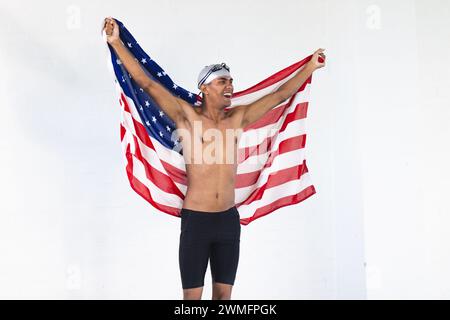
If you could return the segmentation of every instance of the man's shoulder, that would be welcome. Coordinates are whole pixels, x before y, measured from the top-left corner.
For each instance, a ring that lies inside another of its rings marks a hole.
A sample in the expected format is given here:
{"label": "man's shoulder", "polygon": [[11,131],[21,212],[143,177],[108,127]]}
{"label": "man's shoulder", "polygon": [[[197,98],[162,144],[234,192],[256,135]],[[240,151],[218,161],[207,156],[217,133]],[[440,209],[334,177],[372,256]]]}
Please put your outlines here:
{"label": "man's shoulder", "polygon": [[232,116],[236,116],[243,112],[245,106],[243,105],[238,105],[236,106],[230,107],[227,109],[226,110],[227,114],[231,117]]}
{"label": "man's shoulder", "polygon": [[230,107],[227,111],[226,109],[227,118],[231,123],[232,128],[238,128],[242,127],[242,122],[245,106],[246,105],[238,105],[240,106],[236,106]]}
{"label": "man's shoulder", "polygon": [[238,105],[236,106],[230,107],[227,111],[229,117],[237,118],[241,118],[244,112],[246,106],[244,105]]}

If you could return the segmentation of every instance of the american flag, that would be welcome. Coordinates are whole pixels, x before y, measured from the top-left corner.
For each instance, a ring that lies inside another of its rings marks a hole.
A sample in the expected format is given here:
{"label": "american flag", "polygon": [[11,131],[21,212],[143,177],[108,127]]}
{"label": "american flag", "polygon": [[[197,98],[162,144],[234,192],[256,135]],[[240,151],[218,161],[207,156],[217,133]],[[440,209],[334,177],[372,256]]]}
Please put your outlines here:
{"label": "american flag", "polygon": [[[239,160],[235,186],[235,200],[241,219],[241,224],[245,225],[282,207],[299,203],[316,193],[305,161],[306,123],[309,91],[311,83],[311,76],[294,95],[270,111],[256,122],[244,128],[238,147]],[[186,168],[184,159],[177,140],[172,137],[172,133],[176,128],[174,123],[145,91],[137,85],[124,67],[112,48],[108,45],[110,56],[108,60],[113,71],[121,110],[120,137],[126,166],[126,171],[131,187],[157,210],[179,217],[187,187]],[[196,106],[201,105],[201,97],[177,85],[163,69],[151,58],[147,55],[124,25],[116,19],[120,29],[120,37],[122,41],[142,67],[149,77],[160,83],[173,94]],[[278,72],[249,88],[233,94],[231,107],[239,105],[246,105],[274,91],[293,76],[312,58],[310,56]]]}

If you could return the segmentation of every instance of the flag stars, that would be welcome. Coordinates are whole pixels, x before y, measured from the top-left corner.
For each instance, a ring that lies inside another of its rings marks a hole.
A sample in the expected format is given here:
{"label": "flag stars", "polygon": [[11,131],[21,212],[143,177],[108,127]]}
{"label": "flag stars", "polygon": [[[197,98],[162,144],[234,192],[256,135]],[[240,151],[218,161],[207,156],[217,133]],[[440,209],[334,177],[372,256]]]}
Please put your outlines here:
{"label": "flag stars", "polygon": [[141,104],[139,107],[139,108],[142,112],[143,110],[143,108]]}
{"label": "flag stars", "polygon": [[132,48],[132,43],[128,42],[127,44],[129,48]]}
{"label": "flag stars", "polygon": [[193,95],[190,91],[188,96],[190,97],[188,98],[192,98]]}
{"label": "flag stars", "polygon": [[166,126],[166,130],[169,132],[171,132],[171,128],[168,126]]}
{"label": "flag stars", "polygon": [[160,131],[159,130],[159,134],[162,138],[164,136],[162,132]]}
{"label": "flag stars", "polygon": [[149,107],[150,105],[149,101],[147,99],[145,102],[146,107]]}
{"label": "flag stars", "polygon": [[155,124],[157,120],[155,116],[152,116],[152,120]]}
{"label": "flag stars", "polygon": [[144,58],[142,58],[141,61],[144,65],[145,64],[147,63],[147,60]]}
{"label": "flag stars", "polygon": [[150,123],[147,119],[146,124],[148,126],[150,126]]}
{"label": "flag stars", "polygon": [[116,63],[119,65],[123,64],[122,63],[120,59],[116,59]]}
{"label": "flag stars", "polygon": [[173,84],[173,88],[176,89],[179,87],[175,84]]}
{"label": "flag stars", "polygon": [[161,77],[162,75],[161,71],[160,73],[159,71],[157,74],[158,77]]}
{"label": "flag stars", "polygon": [[166,73],[164,70],[162,73],[165,77]]}
{"label": "flag stars", "polygon": [[143,92],[144,92],[143,88],[139,88],[140,91]]}
{"label": "flag stars", "polygon": [[159,112],[160,117],[163,117],[164,116],[164,112],[162,111]]}

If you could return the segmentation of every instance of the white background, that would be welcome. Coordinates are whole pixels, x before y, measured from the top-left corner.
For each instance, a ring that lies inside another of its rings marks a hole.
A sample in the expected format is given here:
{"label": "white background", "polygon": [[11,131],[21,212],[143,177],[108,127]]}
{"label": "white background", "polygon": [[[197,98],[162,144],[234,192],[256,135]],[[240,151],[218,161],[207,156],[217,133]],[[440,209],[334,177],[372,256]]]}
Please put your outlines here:
{"label": "white background", "polygon": [[[233,294],[233,299],[450,299],[449,210],[447,191],[450,186],[448,139],[450,64],[450,5],[447,0],[347,1],[180,1],[58,1],[0,1],[0,107],[2,119],[0,129],[0,299],[180,299],[182,294],[178,263],[179,219],[156,211],[129,187],[122,160],[119,133],[120,114],[112,77],[107,68],[105,46],[99,33],[103,17],[111,15],[123,21],[149,55],[157,61],[178,84],[194,92],[198,71],[207,64],[225,62],[231,66],[236,91],[243,90],[322,47],[326,48],[327,67],[314,74],[308,118],[307,164],[318,194],[297,205],[287,207],[242,228],[240,262]],[[211,280],[208,267],[203,299],[211,297]]]}

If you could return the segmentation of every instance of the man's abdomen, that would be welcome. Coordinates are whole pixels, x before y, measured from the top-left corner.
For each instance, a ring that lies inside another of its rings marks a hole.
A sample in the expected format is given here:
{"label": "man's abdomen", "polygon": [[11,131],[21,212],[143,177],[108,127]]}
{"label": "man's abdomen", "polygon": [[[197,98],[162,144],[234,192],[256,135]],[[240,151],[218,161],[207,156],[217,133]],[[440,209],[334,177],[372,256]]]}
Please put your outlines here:
{"label": "man's abdomen", "polygon": [[187,191],[183,206],[183,207],[195,210],[208,211],[223,211],[235,205],[235,181],[236,169],[234,165],[206,165],[195,167],[191,165],[187,167],[188,181]]}

